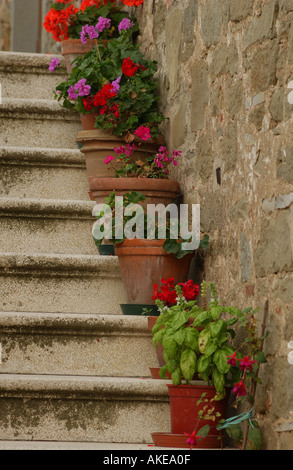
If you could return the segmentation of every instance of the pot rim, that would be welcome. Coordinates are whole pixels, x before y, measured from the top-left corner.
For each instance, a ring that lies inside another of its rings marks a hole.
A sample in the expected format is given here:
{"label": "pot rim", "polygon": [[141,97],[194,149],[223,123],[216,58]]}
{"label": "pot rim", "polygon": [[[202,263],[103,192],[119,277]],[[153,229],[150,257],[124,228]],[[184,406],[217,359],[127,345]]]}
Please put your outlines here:
{"label": "pot rim", "polygon": [[178,181],[169,179],[159,178],[128,177],[109,177],[105,178],[101,177],[94,177],[89,179],[90,189],[93,190],[113,189],[114,186],[116,190],[130,190],[134,189],[136,190],[143,189],[147,186],[147,190],[153,190],[162,192],[169,191],[180,193],[180,186]]}

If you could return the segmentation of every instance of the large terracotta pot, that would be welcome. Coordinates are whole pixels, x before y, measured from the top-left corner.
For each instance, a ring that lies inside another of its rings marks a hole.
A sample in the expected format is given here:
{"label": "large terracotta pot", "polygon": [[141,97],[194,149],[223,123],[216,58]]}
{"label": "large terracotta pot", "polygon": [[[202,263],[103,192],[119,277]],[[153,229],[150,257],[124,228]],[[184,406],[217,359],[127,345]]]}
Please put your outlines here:
{"label": "large terracotta pot", "polygon": [[180,194],[180,186],[177,181],[165,179],[143,178],[119,178],[111,177],[107,178],[89,178],[90,197],[98,203],[104,203],[104,199],[114,190],[117,196],[122,196],[130,191],[134,191],[142,193],[146,198],[142,205],[145,206],[148,204],[156,204],[160,203],[166,205],[174,202]]}
{"label": "large terracotta pot", "polygon": [[[110,133],[100,129],[87,128],[79,132],[77,136],[77,142],[82,145],[80,150],[84,154],[86,163],[87,173],[89,181],[94,178],[105,178],[114,176],[114,172],[108,170],[108,166],[104,162],[106,157],[114,154],[114,147],[119,147],[126,144],[124,137],[118,137]],[[134,153],[135,158],[143,160],[148,156],[155,154],[158,150],[158,146],[162,144],[162,139],[152,140],[146,142],[140,142]],[[83,118],[85,121],[85,117],[91,115],[84,115]],[[93,115],[90,119],[94,119]]]}
{"label": "large terracotta pot", "polygon": [[96,43],[94,39],[89,40],[84,44],[78,39],[70,39],[61,41],[61,53],[64,57],[66,69],[69,74],[71,73],[73,67],[71,64],[73,60],[80,56],[84,55],[88,52],[94,47],[95,47]]}
{"label": "large terracotta pot", "polygon": [[[181,448],[190,448],[190,444],[186,442],[189,437],[184,434],[176,434],[160,432],[155,432],[157,433],[152,433],[152,437],[154,445],[158,447],[162,447]],[[221,441],[215,436],[209,435],[204,438],[197,441],[195,447],[194,445],[194,450],[199,449],[221,449]]]}
{"label": "large terracotta pot", "polygon": [[205,393],[205,399],[212,400],[216,393],[215,387],[207,385],[200,381],[190,385],[179,385],[167,384],[170,401],[171,427],[171,432],[174,434],[182,434],[186,433],[191,434],[194,429],[198,430],[202,427],[207,424],[210,426],[210,430],[209,434],[215,436],[219,436],[221,432],[216,429],[219,420],[226,418],[228,398],[228,393],[223,400],[217,401],[211,401],[211,406],[215,408],[215,412],[219,412],[221,416],[214,421],[212,420],[199,420],[198,413],[207,403],[203,401],[201,403],[197,404],[203,393]]}
{"label": "large terracotta pot", "polygon": [[124,287],[127,299],[127,303],[148,304],[155,304],[155,300],[152,300],[154,284],[160,283],[162,278],[174,277],[175,284],[184,282],[188,279],[188,275],[193,254],[189,254],[180,259],[175,258],[173,254],[167,254],[163,248],[164,240],[132,239],[126,239],[120,244],[115,244],[115,252],[118,257]]}

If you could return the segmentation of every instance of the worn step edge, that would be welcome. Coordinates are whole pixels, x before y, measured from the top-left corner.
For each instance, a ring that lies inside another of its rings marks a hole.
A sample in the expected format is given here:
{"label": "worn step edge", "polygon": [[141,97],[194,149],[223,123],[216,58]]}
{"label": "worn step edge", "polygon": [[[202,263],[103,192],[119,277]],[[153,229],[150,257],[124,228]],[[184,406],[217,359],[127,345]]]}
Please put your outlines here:
{"label": "worn step edge", "polygon": [[55,218],[61,217],[62,218],[75,218],[92,219],[94,224],[94,220],[92,216],[92,212],[95,205],[94,202],[88,201],[61,200],[47,199],[21,198],[0,197],[0,216],[21,217],[32,217],[36,218],[40,217]]}
{"label": "worn step edge", "polygon": [[25,119],[36,119],[40,120],[42,119],[58,121],[63,121],[80,122],[79,114],[62,107],[59,103],[53,100],[30,99],[16,98],[4,98],[0,106],[0,118]]}
{"label": "worn step edge", "polygon": [[60,148],[53,149],[47,148],[20,147],[6,146],[0,146],[0,165],[32,166],[37,164],[48,167],[69,167],[86,168],[84,156],[79,150],[66,149]]}
{"label": "worn step edge", "polygon": [[[63,56],[58,54],[55,55],[35,53],[14,52],[0,51],[0,71],[11,72],[44,73],[48,74],[48,75],[53,73],[48,70],[49,64],[54,56],[60,60],[60,67],[65,67],[65,64]],[[67,76],[65,69],[63,72],[60,68],[55,71],[55,74]]]}
{"label": "worn step edge", "polygon": [[27,397],[34,398],[56,398],[71,399],[76,397],[85,399],[89,398],[92,400],[105,400],[109,401],[113,399],[124,401],[150,401],[169,402],[168,391],[166,384],[172,382],[167,380],[144,378],[114,377],[78,376],[60,375],[34,375],[12,374],[0,374],[0,397],[21,398]]}
{"label": "worn step edge", "polygon": [[145,450],[150,452],[158,450],[165,450],[165,452],[172,450],[179,450],[183,453],[189,450],[187,449],[154,446],[153,442],[148,444],[136,443],[118,443],[106,442],[102,443],[96,442],[77,442],[55,441],[8,441],[0,440],[0,450],[111,450],[115,451],[126,450],[131,450],[136,451]]}
{"label": "worn step edge", "polygon": [[34,333],[39,334],[64,335],[65,334],[94,336],[98,333],[103,332],[103,335],[112,336],[127,336],[131,334],[138,336],[151,336],[151,332],[148,329],[148,321],[147,316],[134,316],[90,314],[81,314],[69,313],[69,314],[33,312],[9,312],[1,311],[0,331],[3,332]]}
{"label": "worn step edge", "polygon": [[55,254],[41,254],[29,253],[21,254],[13,252],[7,253],[0,253],[0,275],[13,274],[48,274],[53,274],[55,278],[58,275],[85,277],[100,277],[102,274],[104,279],[109,278],[121,278],[118,257],[114,256],[90,255],[77,255]]}

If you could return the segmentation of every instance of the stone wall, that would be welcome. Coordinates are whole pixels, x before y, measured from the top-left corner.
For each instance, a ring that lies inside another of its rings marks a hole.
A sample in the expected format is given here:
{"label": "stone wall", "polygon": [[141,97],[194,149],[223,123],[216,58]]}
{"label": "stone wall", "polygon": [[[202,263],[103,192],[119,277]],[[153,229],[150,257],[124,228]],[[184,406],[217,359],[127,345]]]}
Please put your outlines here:
{"label": "stone wall", "polygon": [[10,51],[11,39],[11,0],[0,0],[0,51]]}
{"label": "stone wall", "polygon": [[261,368],[262,385],[258,386],[256,409],[265,440],[265,449],[293,449],[293,365],[288,362],[288,343],[293,336],[293,108],[288,99],[288,83],[293,80],[293,0],[154,0],[145,0],[144,5],[137,10],[141,31],[142,47],[148,57],[158,61],[157,79],[159,87],[161,109],[169,119],[164,125],[163,132],[170,150],[174,148],[183,150],[183,157],[173,176],[180,182],[186,204],[201,203],[201,231],[210,235],[211,244],[204,260],[204,275],[207,280],[215,282],[220,296],[226,305],[259,307],[259,322],[261,326],[265,304],[268,300],[268,312],[267,329],[271,332],[264,345],[269,362]]}

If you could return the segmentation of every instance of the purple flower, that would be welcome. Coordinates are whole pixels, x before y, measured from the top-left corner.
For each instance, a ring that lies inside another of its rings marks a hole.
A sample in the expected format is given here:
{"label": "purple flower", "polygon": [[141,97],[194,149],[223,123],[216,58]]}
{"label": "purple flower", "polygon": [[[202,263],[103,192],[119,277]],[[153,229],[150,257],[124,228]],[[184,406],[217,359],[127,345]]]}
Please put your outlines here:
{"label": "purple flower", "polygon": [[116,80],[112,81],[112,84],[111,82],[112,87],[111,92],[115,93],[117,94],[119,90],[120,86],[119,84],[121,79],[121,76],[119,76]]}
{"label": "purple flower", "polygon": [[78,95],[78,93],[74,90],[73,86],[70,86],[67,91],[68,93],[69,100],[73,100],[73,101],[77,99]]}
{"label": "purple flower", "polygon": [[86,25],[82,27],[82,30],[80,34],[80,39],[83,44],[86,44],[88,38],[91,39],[95,39],[99,37],[99,34],[95,27],[93,26]]}
{"label": "purple flower", "polygon": [[91,88],[91,87],[92,86],[84,84],[86,83],[86,79],[80,79],[74,86],[74,90],[78,91],[78,96],[85,96],[89,95]]}
{"label": "purple flower", "polygon": [[100,16],[98,20],[98,22],[95,27],[96,30],[100,32],[103,32],[104,29],[109,29],[111,25],[111,19],[103,18],[105,17]]}
{"label": "purple flower", "polygon": [[49,65],[49,69],[50,71],[54,71],[55,69],[59,64],[60,63],[58,58],[53,58]]}
{"label": "purple flower", "polygon": [[134,24],[130,19],[126,18],[124,18],[120,23],[118,26],[118,31],[121,32],[121,30],[126,30],[133,26],[134,26]]}

